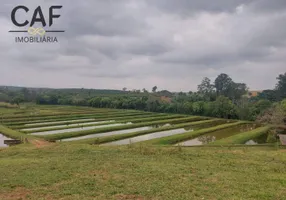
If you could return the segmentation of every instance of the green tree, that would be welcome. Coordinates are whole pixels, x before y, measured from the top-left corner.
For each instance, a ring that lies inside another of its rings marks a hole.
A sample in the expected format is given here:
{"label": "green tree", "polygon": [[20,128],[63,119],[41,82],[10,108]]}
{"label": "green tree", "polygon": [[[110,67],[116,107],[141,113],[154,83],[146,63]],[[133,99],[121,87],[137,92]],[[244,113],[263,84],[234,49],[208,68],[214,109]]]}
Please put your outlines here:
{"label": "green tree", "polygon": [[160,106],[158,99],[151,97],[149,97],[146,103],[146,107],[147,111],[151,111],[154,112],[158,110],[159,108],[159,104]]}
{"label": "green tree", "polygon": [[20,106],[20,103],[24,102],[24,97],[21,95],[20,95],[16,96],[16,97],[12,99],[10,103],[13,104],[17,104],[15,105]]}
{"label": "green tree", "polygon": [[254,104],[252,102],[251,103],[247,97],[244,97],[242,98],[236,102],[236,112],[238,116],[239,119],[244,120],[254,120],[256,116],[253,112],[254,108]]}
{"label": "green tree", "polygon": [[282,98],[286,98],[286,73],[282,74],[281,74],[277,77],[278,83],[276,84],[276,88],[278,95],[279,100],[284,99]]}
{"label": "green tree", "polygon": [[197,101],[199,102],[194,102],[192,105],[192,109],[194,114],[201,115],[203,114],[204,110],[204,102],[202,101]]}
{"label": "green tree", "polygon": [[224,96],[219,96],[213,104],[212,106],[212,110],[213,116],[221,118],[232,118],[236,115],[235,111],[235,107],[231,100],[228,98]]}
{"label": "green tree", "polygon": [[247,88],[246,84],[242,83],[234,83],[234,81],[231,85],[231,87],[229,89],[228,94],[227,96],[232,100],[236,100],[241,99],[242,96],[247,94],[247,92],[248,88]]}
{"label": "green tree", "polygon": [[23,88],[22,90],[21,88],[21,92],[23,95],[24,101],[30,101],[30,97],[29,99],[30,95],[30,93],[28,89],[27,88]]}
{"label": "green tree", "polygon": [[142,89],[143,93],[148,93],[148,91],[144,88]]}
{"label": "green tree", "polygon": [[158,86],[154,86],[152,89],[152,92],[155,93],[158,88],[156,87]]}
{"label": "green tree", "polygon": [[191,114],[193,113],[193,107],[191,102],[185,102],[183,105],[184,112],[182,113]]}
{"label": "green tree", "polygon": [[259,100],[259,101],[255,103],[255,107],[258,111],[259,113],[262,112],[267,109],[271,107],[272,103],[268,100]]}
{"label": "green tree", "polygon": [[258,94],[257,98],[260,99],[265,99],[271,101],[272,101],[272,102],[277,100],[277,91],[273,90],[263,90],[262,92]]}
{"label": "green tree", "polygon": [[214,84],[216,89],[217,95],[222,95],[229,98],[230,99],[234,102],[236,100],[240,99],[243,95],[247,94],[247,88],[246,84],[242,83],[237,83],[233,82],[231,78],[226,74],[220,74],[215,80],[215,84]]}
{"label": "green tree", "polygon": [[203,95],[207,101],[210,101],[214,95],[214,85],[211,84],[211,80],[209,78],[205,77],[202,81],[201,84],[198,85],[198,93]]}
{"label": "green tree", "polygon": [[221,95],[228,96],[227,94],[229,91],[231,87],[231,86],[233,83],[232,79],[226,74],[223,73],[219,75],[218,76],[215,80],[214,85],[216,90],[217,96]]}

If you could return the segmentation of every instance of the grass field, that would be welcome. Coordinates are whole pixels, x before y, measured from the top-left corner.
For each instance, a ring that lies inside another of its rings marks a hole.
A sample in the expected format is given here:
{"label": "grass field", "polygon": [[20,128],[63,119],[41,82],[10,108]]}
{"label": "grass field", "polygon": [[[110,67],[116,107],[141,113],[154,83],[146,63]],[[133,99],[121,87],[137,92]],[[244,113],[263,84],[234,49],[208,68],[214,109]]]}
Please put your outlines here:
{"label": "grass field", "polygon": [[64,144],[56,144],[44,147],[37,148],[30,145],[20,146],[0,150],[0,172],[1,176],[0,183],[0,199],[6,200],[13,199],[107,199],[190,199],[199,200],[203,199],[214,200],[221,199],[229,200],[252,199],[267,200],[271,199],[280,200],[285,199],[286,191],[286,155],[284,150],[276,150],[271,147],[216,148],[212,147],[206,148],[188,148],[137,146],[117,147],[100,147],[88,145]]}
{"label": "grass field", "polygon": [[[270,143],[266,140],[274,127],[245,121],[227,120],[207,117],[137,111],[64,106],[38,106],[29,104],[19,107],[5,108],[1,115],[0,134],[12,139],[22,140],[25,144],[4,148],[0,136],[0,200],[19,199],[161,199],[253,199],[285,199],[286,191],[286,155],[277,142]],[[200,141],[197,147],[184,147],[180,145],[190,140]],[[250,141],[253,145],[245,145]]]}

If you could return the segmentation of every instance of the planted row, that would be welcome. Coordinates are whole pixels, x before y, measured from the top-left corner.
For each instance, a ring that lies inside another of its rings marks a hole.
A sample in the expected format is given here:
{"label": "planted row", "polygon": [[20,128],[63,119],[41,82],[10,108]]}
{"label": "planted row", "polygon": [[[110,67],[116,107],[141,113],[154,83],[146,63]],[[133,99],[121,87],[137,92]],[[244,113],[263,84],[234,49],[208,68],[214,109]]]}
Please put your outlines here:
{"label": "planted row", "polygon": [[234,144],[246,144],[244,143],[250,140],[258,137],[267,133],[271,128],[270,126],[265,126],[246,132],[242,133],[229,137],[223,139],[210,143],[211,144],[217,145]]}
{"label": "planted row", "polygon": [[[79,112],[81,111],[75,112],[57,112],[49,113],[31,114],[25,114],[7,115],[3,115],[0,117],[6,120],[10,120],[19,119],[24,118],[22,119],[33,118],[47,117],[58,116],[65,116],[77,114],[93,114],[98,112],[96,111],[98,110],[96,110],[91,111],[85,111]],[[101,109],[97,111],[99,111],[102,113]]]}
{"label": "planted row", "polygon": [[[42,128],[30,130],[21,130],[21,132],[27,133],[42,132],[49,131],[60,130],[76,128],[80,128],[94,126],[105,125],[117,123],[125,123],[132,122],[130,123],[146,122],[150,121],[167,119],[180,118],[185,117],[183,116],[174,115],[160,114],[156,115],[152,115],[148,114],[150,115],[144,115],[128,117],[113,118],[106,119],[100,123],[101,122],[97,120],[87,121],[90,122],[95,122],[93,123],[88,123],[86,124],[85,125],[82,120],[80,123],[83,123],[83,124],[77,125],[79,124],[74,125],[73,126],[74,122],[68,123],[56,124],[58,125],[60,125],[60,127],[52,127]],[[64,126],[64,125],[72,124],[69,126]],[[55,125],[55,124],[50,124],[50,126]],[[113,121],[108,121],[108,120],[112,120]],[[28,127],[23,127],[26,128]],[[115,120],[116,118],[116,122]]]}
{"label": "planted row", "polygon": [[134,124],[126,125],[111,127],[102,128],[87,130],[81,131],[69,132],[57,134],[48,135],[38,136],[50,140],[58,140],[67,138],[83,136],[91,134],[108,132],[110,131],[114,131],[128,129],[136,128],[144,126],[158,125],[159,124],[171,123],[188,122],[202,120],[208,118],[196,117],[186,117],[186,118],[163,120],[155,121],[151,122],[147,122]]}
{"label": "planted row", "polygon": [[117,113],[105,115],[95,115],[89,116],[91,115],[85,116],[79,116],[81,117],[73,116],[64,118],[54,119],[42,120],[28,121],[9,123],[5,123],[5,125],[15,128],[17,128],[21,126],[21,125],[26,125],[25,128],[26,127],[31,127],[34,125],[27,125],[25,124],[47,123],[45,122],[55,122],[55,125],[57,122],[61,123],[65,123],[60,121],[64,121],[70,120],[85,119],[101,119],[110,118],[113,116],[118,117],[131,116],[135,116],[147,114],[153,114],[154,116],[154,113],[145,113],[139,112],[137,113]]}
{"label": "planted row", "polygon": [[[96,122],[100,122],[108,124],[116,123],[121,122],[121,123],[134,122],[134,123],[142,121],[150,121],[147,119],[153,119],[168,118],[166,119],[173,118],[177,118],[188,117],[185,115],[176,115],[176,116],[164,114],[143,114],[145,115],[119,116],[110,117],[102,118],[97,118],[90,120],[86,121],[74,122],[57,122],[50,124],[42,124],[45,126],[35,126],[35,128],[40,128],[37,130],[39,130],[46,127],[47,129],[54,128],[48,126],[60,125],[62,126],[67,125],[71,125],[65,128],[68,128],[74,125],[78,128],[79,127],[85,127],[92,126],[92,124],[86,124],[78,125],[78,124],[86,122]],[[32,128],[34,127],[30,127],[24,126],[25,130],[27,128]]]}
{"label": "planted row", "polygon": [[36,117],[15,119],[1,119],[2,123],[9,124],[7,123],[18,122],[36,121],[43,120],[56,119],[60,119],[70,117],[75,117],[73,118],[79,117],[96,116],[106,116],[114,114],[123,114],[121,115],[127,114],[140,113],[144,113],[140,111],[134,112],[124,112],[114,111],[112,112],[102,112],[96,113],[84,114],[80,114],[72,115],[74,114],[69,115],[59,116],[58,115],[45,117]]}
{"label": "planted row", "polygon": [[0,125],[0,133],[10,138],[17,139],[22,140],[20,139],[31,138],[35,138],[35,137],[31,135],[27,135],[17,131],[11,129],[2,125]]}
{"label": "planted row", "polygon": [[70,142],[72,143],[76,143],[95,144],[99,144],[116,141],[134,137],[143,135],[151,133],[156,133],[156,132],[172,130],[180,128],[188,128],[190,127],[195,129],[196,128],[201,128],[201,126],[205,126],[207,125],[211,126],[213,123],[222,122],[223,124],[224,120],[216,119],[212,119],[214,120],[206,120],[191,122],[178,124],[170,126],[165,126],[157,128],[146,130],[129,133],[109,136],[96,138],[84,139],[73,141]]}
{"label": "planted row", "polygon": [[50,122],[42,122],[30,124],[21,125],[17,126],[10,126],[16,129],[37,128],[45,127],[50,128],[49,126],[62,125],[76,124],[80,123],[91,122],[106,121],[116,119],[122,120],[127,118],[134,119],[142,117],[160,116],[163,116],[167,114],[150,114],[146,113],[148,114],[142,114],[124,115],[125,116],[119,115],[112,115],[115,117],[106,116],[108,117],[101,117],[101,116],[90,118],[79,119],[75,119],[63,121],[54,121],[54,120]]}
{"label": "planted row", "polygon": [[238,122],[220,125],[208,128],[201,129],[196,131],[192,131],[181,134],[174,135],[162,138],[151,140],[144,142],[144,143],[156,145],[170,145],[175,144],[188,140],[198,137],[207,133],[213,132],[219,130],[221,130],[227,128],[232,127],[243,124],[250,123],[248,122],[240,121]]}

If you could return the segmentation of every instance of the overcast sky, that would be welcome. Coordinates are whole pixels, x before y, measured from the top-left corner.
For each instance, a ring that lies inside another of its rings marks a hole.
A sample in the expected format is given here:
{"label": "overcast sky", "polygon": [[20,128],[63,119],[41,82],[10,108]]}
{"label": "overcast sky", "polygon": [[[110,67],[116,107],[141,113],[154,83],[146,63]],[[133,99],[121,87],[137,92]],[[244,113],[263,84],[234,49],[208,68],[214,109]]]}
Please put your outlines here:
{"label": "overcast sky", "polygon": [[[121,89],[125,86],[129,89],[140,89],[145,88],[149,90],[156,84],[159,90],[166,89],[173,91],[186,91],[195,90],[203,77],[208,77],[214,80],[219,73],[227,73],[237,82],[245,82],[251,90],[274,88],[278,74],[286,73],[286,0],[149,0],[12,0],[0,0],[0,85],[8,85],[34,87],[52,87],[61,88],[65,87]],[[20,21],[30,20],[33,10],[40,5],[43,9],[48,23],[48,8],[52,5],[63,5],[62,10],[55,12],[61,14],[60,18],[55,20],[52,29],[65,29],[66,33],[46,33],[47,36],[57,36],[59,42],[50,44],[25,44],[15,43],[15,36],[29,36],[25,33],[8,33],[9,30],[18,29],[12,23],[10,17],[12,9],[18,5],[24,5],[30,8],[29,14],[20,13],[16,18]]]}

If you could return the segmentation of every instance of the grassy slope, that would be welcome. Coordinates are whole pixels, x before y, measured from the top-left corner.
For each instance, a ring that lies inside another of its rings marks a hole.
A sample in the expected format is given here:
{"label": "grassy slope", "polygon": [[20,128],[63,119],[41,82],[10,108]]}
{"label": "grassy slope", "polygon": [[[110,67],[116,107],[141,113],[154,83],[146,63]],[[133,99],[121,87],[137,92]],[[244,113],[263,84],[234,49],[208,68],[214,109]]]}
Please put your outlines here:
{"label": "grassy slope", "polygon": [[271,128],[270,126],[266,126],[262,127],[255,129],[251,131],[245,132],[229,137],[216,141],[210,144],[218,144],[222,145],[227,144],[243,144],[249,140],[256,138],[267,133]]}
{"label": "grassy slope", "polygon": [[175,199],[212,200],[246,200],[250,199],[265,200],[273,199],[278,200],[285,200],[286,190],[286,170],[285,166],[286,160],[286,155],[284,151],[271,148],[234,148],[230,150],[226,148],[180,148],[170,147],[166,148],[150,147],[99,147],[87,145],[65,145],[61,144],[38,149],[30,146],[21,146],[0,150],[0,172],[1,176],[0,183],[0,199],[30,199],[34,200],[45,199],[53,199],[74,200],[83,199],[87,200],[96,199],[102,200],[109,199],[142,199],[171,200]]}

